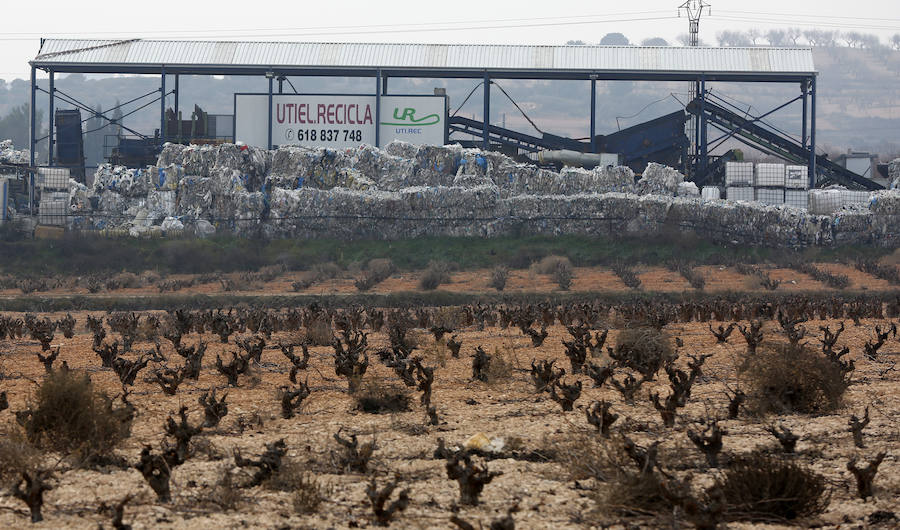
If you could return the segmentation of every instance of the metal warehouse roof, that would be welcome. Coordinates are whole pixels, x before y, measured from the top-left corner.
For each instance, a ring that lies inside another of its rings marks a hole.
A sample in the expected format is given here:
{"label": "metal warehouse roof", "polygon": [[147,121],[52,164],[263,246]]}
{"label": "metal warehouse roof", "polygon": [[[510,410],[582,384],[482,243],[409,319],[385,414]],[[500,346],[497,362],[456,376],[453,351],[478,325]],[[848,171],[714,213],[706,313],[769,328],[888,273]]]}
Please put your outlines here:
{"label": "metal warehouse roof", "polygon": [[61,72],[80,72],[161,73],[209,73],[255,74],[265,70],[275,70],[284,75],[372,75],[379,69],[387,75],[407,75],[427,77],[475,77],[487,73],[495,77],[538,77],[579,79],[588,77],[651,79],[655,78],[690,79],[703,75],[708,79],[804,78],[816,74],[811,48],[730,47],[553,46],[523,45],[372,44],[352,43],[180,41],[164,40],[89,40],[45,39],[39,53],[31,63],[36,68]]}

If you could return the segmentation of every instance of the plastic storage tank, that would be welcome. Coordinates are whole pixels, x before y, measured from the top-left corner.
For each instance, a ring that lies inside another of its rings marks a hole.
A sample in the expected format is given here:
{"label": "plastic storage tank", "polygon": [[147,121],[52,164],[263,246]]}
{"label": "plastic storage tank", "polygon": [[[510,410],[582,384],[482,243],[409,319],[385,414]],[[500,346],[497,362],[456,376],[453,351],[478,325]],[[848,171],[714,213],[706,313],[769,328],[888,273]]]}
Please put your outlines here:
{"label": "plastic storage tank", "polygon": [[807,190],[809,187],[808,166],[788,165],[785,168],[784,187],[791,189]]}
{"label": "plastic storage tank", "polygon": [[806,209],[808,208],[809,194],[808,190],[786,189],[784,193],[784,201],[785,205],[797,208]]}
{"label": "plastic storage tank", "polygon": [[717,200],[721,199],[721,192],[719,188],[715,186],[703,186],[701,194],[702,198],[706,200]]}
{"label": "plastic storage tank", "polygon": [[725,175],[726,186],[732,187],[743,186],[752,186],[754,177],[754,171],[753,164],[749,162],[726,162]]}
{"label": "plastic storage tank", "polygon": [[756,165],[754,181],[754,186],[759,187],[785,187],[785,164],[760,163]]}
{"label": "plastic storage tank", "polygon": [[756,188],[755,191],[756,197],[756,201],[771,206],[784,204],[785,200],[784,188]]}
{"label": "plastic storage tank", "polygon": [[740,201],[751,201],[755,200],[754,191],[753,187],[728,187],[726,190],[726,196],[727,200]]}

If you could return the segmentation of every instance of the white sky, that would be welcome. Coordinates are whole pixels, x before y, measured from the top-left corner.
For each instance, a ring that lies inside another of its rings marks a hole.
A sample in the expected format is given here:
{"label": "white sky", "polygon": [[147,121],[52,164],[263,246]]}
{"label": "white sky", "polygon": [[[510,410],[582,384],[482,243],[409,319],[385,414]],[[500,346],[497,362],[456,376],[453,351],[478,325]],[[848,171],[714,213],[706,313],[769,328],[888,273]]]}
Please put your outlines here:
{"label": "white sky", "polygon": [[[192,0],[137,2],[101,0],[42,0],[38,1],[2,0],[1,12],[3,32],[0,36],[0,79],[28,78],[28,61],[37,53],[40,37],[105,38],[156,38],[228,40],[282,40],[313,41],[562,44],[573,38],[596,44],[607,32],[623,32],[634,44],[645,38],[659,36],[673,43],[678,35],[687,32],[688,19],[675,17],[682,0],[600,1],[454,0],[447,2],[428,0],[330,0],[319,2],[307,0],[257,2],[221,0],[215,2]],[[714,45],[716,32],[726,29],[810,27],[878,34],[884,43],[900,31],[900,1],[896,0],[808,0],[787,2],[783,0],[709,0],[712,13],[701,20],[700,39]]]}

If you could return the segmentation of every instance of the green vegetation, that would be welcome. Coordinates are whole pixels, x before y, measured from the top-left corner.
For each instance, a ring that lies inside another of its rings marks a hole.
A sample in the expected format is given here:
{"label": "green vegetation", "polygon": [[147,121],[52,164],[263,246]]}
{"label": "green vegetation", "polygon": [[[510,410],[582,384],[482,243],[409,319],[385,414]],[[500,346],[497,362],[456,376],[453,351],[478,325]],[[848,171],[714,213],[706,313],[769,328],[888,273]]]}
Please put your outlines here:
{"label": "green vegetation", "polygon": [[153,270],[163,273],[200,273],[257,270],[268,265],[282,265],[291,270],[309,270],[319,265],[331,262],[343,268],[375,259],[390,259],[399,270],[424,270],[431,261],[452,263],[458,271],[503,266],[521,270],[550,255],[568,258],[574,266],[610,265],[619,262],[659,265],[676,260],[702,264],[758,263],[766,262],[787,263],[791,260],[854,262],[861,259],[878,259],[889,250],[867,247],[843,247],[835,249],[809,249],[799,254],[783,249],[717,245],[697,238],[677,234],[647,238],[610,239],[581,236],[541,236],[492,238],[423,238],[397,241],[363,240],[359,241],[278,239],[268,240],[222,237],[207,239],[114,239],[72,235],[58,241],[40,240],[0,241],[0,272],[11,274],[54,274],[59,273],[83,275],[91,273]]}

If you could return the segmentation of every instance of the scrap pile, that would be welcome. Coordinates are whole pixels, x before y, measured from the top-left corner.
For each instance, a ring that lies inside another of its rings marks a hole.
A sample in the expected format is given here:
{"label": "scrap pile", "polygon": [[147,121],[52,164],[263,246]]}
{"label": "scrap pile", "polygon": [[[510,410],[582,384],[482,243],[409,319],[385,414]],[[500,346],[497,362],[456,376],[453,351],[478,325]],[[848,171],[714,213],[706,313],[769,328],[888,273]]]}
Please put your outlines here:
{"label": "scrap pile", "polygon": [[98,168],[92,188],[70,184],[72,226],[140,235],[187,231],[201,235],[223,232],[266,237],[403,238],[438,235],[487,237],[514,234],[580,234],[599,235],[652,234],[675,229],[695,233],[719,242],[799,247],[847,242],[887,244],[897,241],[894,203],[900,201],[900,192],[882,192],[860,207],[835,209],[823,215],[785,206],[772,207],[753,202],[701,200],[697,188],[674,169],[651,163],[638,181],[628,167],[564,168],[558,172],[519,162],[503,154],[450,146],[416,146],[395,141],[382,149],[366,146],[341,150],[288,147],[270,150],[235,145],[203,146],[166,145],[156,165],[136,170],[105,165]]}

